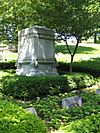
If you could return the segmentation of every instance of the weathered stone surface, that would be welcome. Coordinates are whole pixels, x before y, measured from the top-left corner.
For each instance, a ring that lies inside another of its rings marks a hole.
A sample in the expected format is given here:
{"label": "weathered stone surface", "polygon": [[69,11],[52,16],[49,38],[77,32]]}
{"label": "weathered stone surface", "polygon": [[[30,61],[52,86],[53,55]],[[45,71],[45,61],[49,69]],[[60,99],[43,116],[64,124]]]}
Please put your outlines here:
{"label": "weathered stone surface", "polygon": [[16,74],[21,75],[31,76],[38,75],[57,75],[56,65],[55,54],[54,37],[54,31],[50,29],[44,27],[38,26],[33,26],[35,27],[25,29],[21,31],[18,32],[18,59],[16,64],[17,66]]}
{"label": "weathered stone surface", "polygon": [[0,56],[0,61],[3,61],[3,58],[1,53]]}
{"label": "weathered stone surface", "polygon": [[27,111],[33,114],[38,117],[38,115],[35,109],[36,108],[31,107],[26,109],[28,110]]}
{"label": "weathered stone surface", "polygon": [[100,94],[100,89],[96,89],[96,94]]}
{"label": "weathered stone surface", "polygon": [[8,47],[9,50],[12,51],[16,51],[16,49],[14,45],[13,44],[9,44]]}
{"label": "weathered stone surface", "polygon": [[76,106],[82,106],[82,97],[76,96],[72,96],[74,97],[63,98],[62,101],[62,107],[71,108],[69,107]]}

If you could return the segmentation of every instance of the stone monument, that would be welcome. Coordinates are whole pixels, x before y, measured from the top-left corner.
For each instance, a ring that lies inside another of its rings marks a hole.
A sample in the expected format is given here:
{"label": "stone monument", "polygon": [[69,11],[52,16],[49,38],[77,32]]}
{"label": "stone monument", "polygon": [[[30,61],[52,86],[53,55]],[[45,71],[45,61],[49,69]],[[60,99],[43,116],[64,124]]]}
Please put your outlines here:
{"label": "stone monument", "polygon": [[29,108],[26,109],[26,110],[31,113],[38,117],[39,117],[37,113],[35,108],[31,107]]}
{"label": "stone monument", "polygon": [[96,94],[99,94],[100,96],[100,88],[98,89],[96,89]]}
{"label": "stone monument", "polygon": [[41,26],[32,26],[34,27],[24,29],[18,32],[18,59],[16,63],[17,68],[16,70],[16,74],[19,75],[33,76],[38,75],[58,75],[56,67],[55,51],[54,38],[54,31],[45,27]]}
{"label": "stone monument", "polygon": [[71,108],[69,107],[76,106],[82,106],[82,97],[76,96],[72,96],[74,97],[63,98],[62,101],[62,107]]}

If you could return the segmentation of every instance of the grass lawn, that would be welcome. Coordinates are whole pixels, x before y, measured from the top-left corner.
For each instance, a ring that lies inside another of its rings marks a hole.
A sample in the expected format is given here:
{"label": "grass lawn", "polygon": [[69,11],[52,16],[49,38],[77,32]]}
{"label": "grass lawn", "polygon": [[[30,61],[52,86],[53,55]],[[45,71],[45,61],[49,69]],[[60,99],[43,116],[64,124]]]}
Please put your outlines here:
{"label": "grass lawn", "polygon": [[3,59],[6,59],[8,61],[17,60],[18,54],[19,53],[8,52],[10,51],[6,51],[2,53]]}
{"label": "grass lawn", "polygon": [[[78,47],[78,49],[74,58],[74,62],[78,61],[77,62],[84,60],[90,60],[90,58],[95,58],[100,57],[100,44],[90,44],[80,43]],[[70,55],[69,54],[66,46],[65,43],[60,43],[56,44],[56,55],[57,61],[59,61],[68,62],[69,64],[70,60]],[[74,45],[70,45],[70,48],[72,52],[73,52],[73,51],[75,47]]]}
{"label": "grass lawn", "polygon": [[[77,52],[74,57],[74,65],[83,67],[88,68],[99,70],[100,70],[100,44],[92,44],[80,43],[78,48]],[[70,54],[69,54],[66,46],[64,42],[62,43],[56,44],[56,58],[58,62],[63,62],[70,63]],[[70,48],[73,53],[73,50],[75,47],[76,46],[70,45]]]}
{"label": "grass lawn", "polygon": [[15,53],[8,50],[8,46],[6,44],[2,44],[1,42],[0,47],[0,55],[2,55],[3,61],[7,60],[8,61],[17,60],[18,56],[18,53]]}
{"label": "grass lawn", "polygon": [[[91,43],[87,42],[89,43],[85,42],[82,42],[84,43],[80,43],[78,48],[77,52],[74,57],[74,65],[83,67],[90,68],[98,70],[100,70],[100,44],[96,44],[89,42]],[[55,56],[58,62],[64,62],[69,63],[70,61],[70,54],[69,54],[66,46],[64,42],[60,42],[62,43],[56,43],[55,46],[55,54],[56,52]],[[7,59],[7,61],[16,60],[17,60],[18,56],[18,53],[8,52],[10,51],[3,51],[5,52],[0,51],[0,55],[1,53],[4,59]],[[73,53],[74,46],[75,47],[74,45],[70,45],[70,48]]]}

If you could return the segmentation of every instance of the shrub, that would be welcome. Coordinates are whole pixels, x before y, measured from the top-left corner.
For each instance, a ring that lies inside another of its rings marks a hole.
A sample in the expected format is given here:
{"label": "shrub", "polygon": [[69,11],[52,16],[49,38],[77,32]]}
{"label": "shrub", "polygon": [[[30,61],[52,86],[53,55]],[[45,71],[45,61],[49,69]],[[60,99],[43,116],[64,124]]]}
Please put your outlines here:
{"label": "shrub", "polygon": [[42,120],[41,120],[35,116],[27,112],[25,111],[27,110],[25,110],[20,107],[15,105],[14,103],[6,101],[7,100],[1,100],[0,98],[0,133],[46,133],[46,128]]}
{"label": "shrub", "polygon": [[0,62],[0,67],[1,71],[3,69],[15,69],[16,68],[15,65],[15,61],[10,61],[8,62]]}
{"label": "shrub", "polygon": [[32,77],[20,76],[14,75],[14,74],[9,76],[5,76],[0,80],[1,82],[1,92],[5,94],[6,95],[13,96],[15,98],[30,100],[31,99],[35,99],[35,98],[40,96],[43,97],[49,95],[53,95],[61,93],[70,91],[76,89],[80,89],[85,87],[90,86],[94,84],[94,80],[92,76],[90,75],[79,73],[72,73],[74,74],[70,74],[59,76],[48,76]]}

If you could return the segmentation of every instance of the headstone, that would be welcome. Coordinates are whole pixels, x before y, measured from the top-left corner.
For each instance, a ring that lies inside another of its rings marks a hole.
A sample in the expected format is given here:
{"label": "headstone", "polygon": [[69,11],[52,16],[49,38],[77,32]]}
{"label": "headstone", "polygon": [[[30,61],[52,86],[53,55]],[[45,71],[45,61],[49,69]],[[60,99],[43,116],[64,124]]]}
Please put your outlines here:
{"label": "headstone", "polygon": [[13,44],[9,44],[8,47],[9,50],[11,51],[15,51],[16,49],[14,45]]}
{"label": "headstone", "polygon": [[76,106],[82,106],[82,97],[76,96],[72,96],[74,97],[63,98],[62,101],[62,107],[71,108],[69,107]]}
{"label": "headstone", "polygon": [[40,26],[36,26],[22,30],[18,32],[18,59],[16,64],[17,66],[16,74],[21,75],[31,76],[38,75],[59,75],[57,74],[56,65],[55,54],[54,35],[54,31],[50,29]]}
{"label": "headstone", "polygon": [[26,109],[26,110],[31,113],[38,117],[38,115],[35,109],[36,108],[31,107],[29,108]]}
{"label": "headstone", "polygon": [[100,94],[100,89],[96,89],[96,94]]}
{"label": "headstone", "polygon": [[0,55],[0,61],[3,61],[3,58],[1,54]]}

